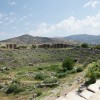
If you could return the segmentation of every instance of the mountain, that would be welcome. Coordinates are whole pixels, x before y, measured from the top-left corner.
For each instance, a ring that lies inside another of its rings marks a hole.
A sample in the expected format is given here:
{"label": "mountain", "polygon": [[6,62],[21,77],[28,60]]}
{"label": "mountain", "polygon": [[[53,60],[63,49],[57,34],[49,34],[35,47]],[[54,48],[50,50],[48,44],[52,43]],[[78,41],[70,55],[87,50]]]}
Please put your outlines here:
{"label": "mountain", "polygon": [[0,41],[0,42],[9,43],[23,44],[27,44],[36,43],[49,43],[54,42],[54,40],[50,38],[44,37],[34,37],[30,35],[26,34],[18,37],[12,38],[6,40]]}
{"label": "mountain", "polygon": [[81,34],[77,35],[73,35],[65,37],[63,38],[66,40],[70,40],[83,42],[93,44],[100,44],[100,35],[96,36],[98,35],[90,35],[84,34]]}
{"label": "mountain", "polygon": [[41,37],[34,37],[30,35],[26,34],[18,37],[11,38],[6,40],[0,41],[2,43],[9,43],[24,44],[28,44],[37,43],[35,44],[44,43],[65,43],[65,42],[69,44],[76,44],[82,42],[93,44],[100,44],[100,35],[96,36],[97,35],[89,35],[85,34],[73,35],[62,38],[58,37],[60,38],[55,38]]}

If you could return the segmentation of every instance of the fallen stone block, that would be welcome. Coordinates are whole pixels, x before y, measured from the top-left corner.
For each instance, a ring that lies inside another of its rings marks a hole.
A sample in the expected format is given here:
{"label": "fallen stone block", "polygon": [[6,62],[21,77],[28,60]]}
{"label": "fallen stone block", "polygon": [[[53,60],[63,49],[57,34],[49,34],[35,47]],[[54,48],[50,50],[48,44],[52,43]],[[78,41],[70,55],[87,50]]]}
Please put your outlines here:
{"label": "fallen stone block", "polygon": [[87,87],[89,88],[86,88],[90,91],[94,92],[94,93],[100,90],[99,88],[100,86],[96,84],[93,84]]}
{"label": "fallen stone block", "polygon": [[88,100],[94,93],[90,91],[86,90],[85,90],[79,94],[80,96]]}

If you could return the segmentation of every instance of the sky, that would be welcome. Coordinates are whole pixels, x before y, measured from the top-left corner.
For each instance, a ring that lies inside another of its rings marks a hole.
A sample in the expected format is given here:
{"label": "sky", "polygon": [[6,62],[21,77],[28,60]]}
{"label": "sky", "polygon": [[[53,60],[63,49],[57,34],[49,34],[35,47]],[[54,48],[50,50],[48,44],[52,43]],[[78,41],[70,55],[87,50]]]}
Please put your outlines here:
{"label": "sky", "polygon": [[100,35],[100,0],[0,0],[0,40],[2,40],[14,37],[24,35],[22,34],[27,34],[35,36],[50,37],[62,37],[77,34],[85,34],[96,35]]}

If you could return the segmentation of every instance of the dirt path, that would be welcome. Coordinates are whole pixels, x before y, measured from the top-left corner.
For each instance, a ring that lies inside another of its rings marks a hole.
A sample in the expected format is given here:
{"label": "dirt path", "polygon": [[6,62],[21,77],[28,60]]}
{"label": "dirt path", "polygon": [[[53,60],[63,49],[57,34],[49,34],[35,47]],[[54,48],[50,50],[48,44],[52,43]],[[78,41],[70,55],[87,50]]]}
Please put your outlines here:
{"label": "dirt path", "polygon": [[73,82],[72,82],[69,86],[67,81],[66,83],[61,85],[57,88],[50,91],[51,93],[51,95],[47,96],[46,97],[41,99],[42,100],[54,100],[58,97],[56,96],[64,96],[70,92],[71,91],[79,87],[80,85],[81,83],[82,85],[81,81],[80,83],[77,82],[77,77],[79,76],[81,76],[82,78],[83,74],[84,73],[80,73],[76,75],[76,78],[75,76],[73,80],[75,81]]}
{"label": "dirt path", "polygon": [[78,84],[77,83],[73,83],[73,85],[71,86],[65,85],[67,86],[63,85],[63,87],[59,88],[56,89],[51,91],[53,93],[51,95],[44,98],[43,100],[55,100],[57,98],[57,94],[60,96],[65,96],[63,95],[67,94],[74,89],[78,87]]}

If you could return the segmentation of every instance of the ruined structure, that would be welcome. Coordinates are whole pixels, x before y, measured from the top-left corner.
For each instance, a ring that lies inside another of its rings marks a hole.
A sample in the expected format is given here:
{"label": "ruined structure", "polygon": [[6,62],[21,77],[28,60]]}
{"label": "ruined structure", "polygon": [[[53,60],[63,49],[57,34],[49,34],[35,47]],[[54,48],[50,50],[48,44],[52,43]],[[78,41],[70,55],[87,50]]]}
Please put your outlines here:
{"label": "ruined structure", "polygon": [[43,43],[45,44],[40,44],[39,43],[38,48],[65,48],[71,46],[65,43],[59,43],[47,44]]}
{"label": "ruined structure", "polygon": [[[45,43],[41,44],[36,44],[36,48],[63,48],[72,47],[72,45],[71,44],[63,43]],[[17,45],[13,43],[8,43],[7,45],[6,43],[6,48],[9,49],[16,49]]]}
{"label": "ruined structure", "polygon": [[51,48],[51,45],[53,44],[49,44],[45,43],[46,44],[40,44],[39,43],[38,48]]}
{"label": "ruined structure", "polygon": [[71,46],[65,43],[58,43],[56,44],[52,44],[52,48],[65,48],[69,46]]}
{"label": "ruined structure", "polygon": [[10,44],[6,44],[6,48],[9,49],[16,49],[16,46],[18,45],[14,44],[8,43]]}

